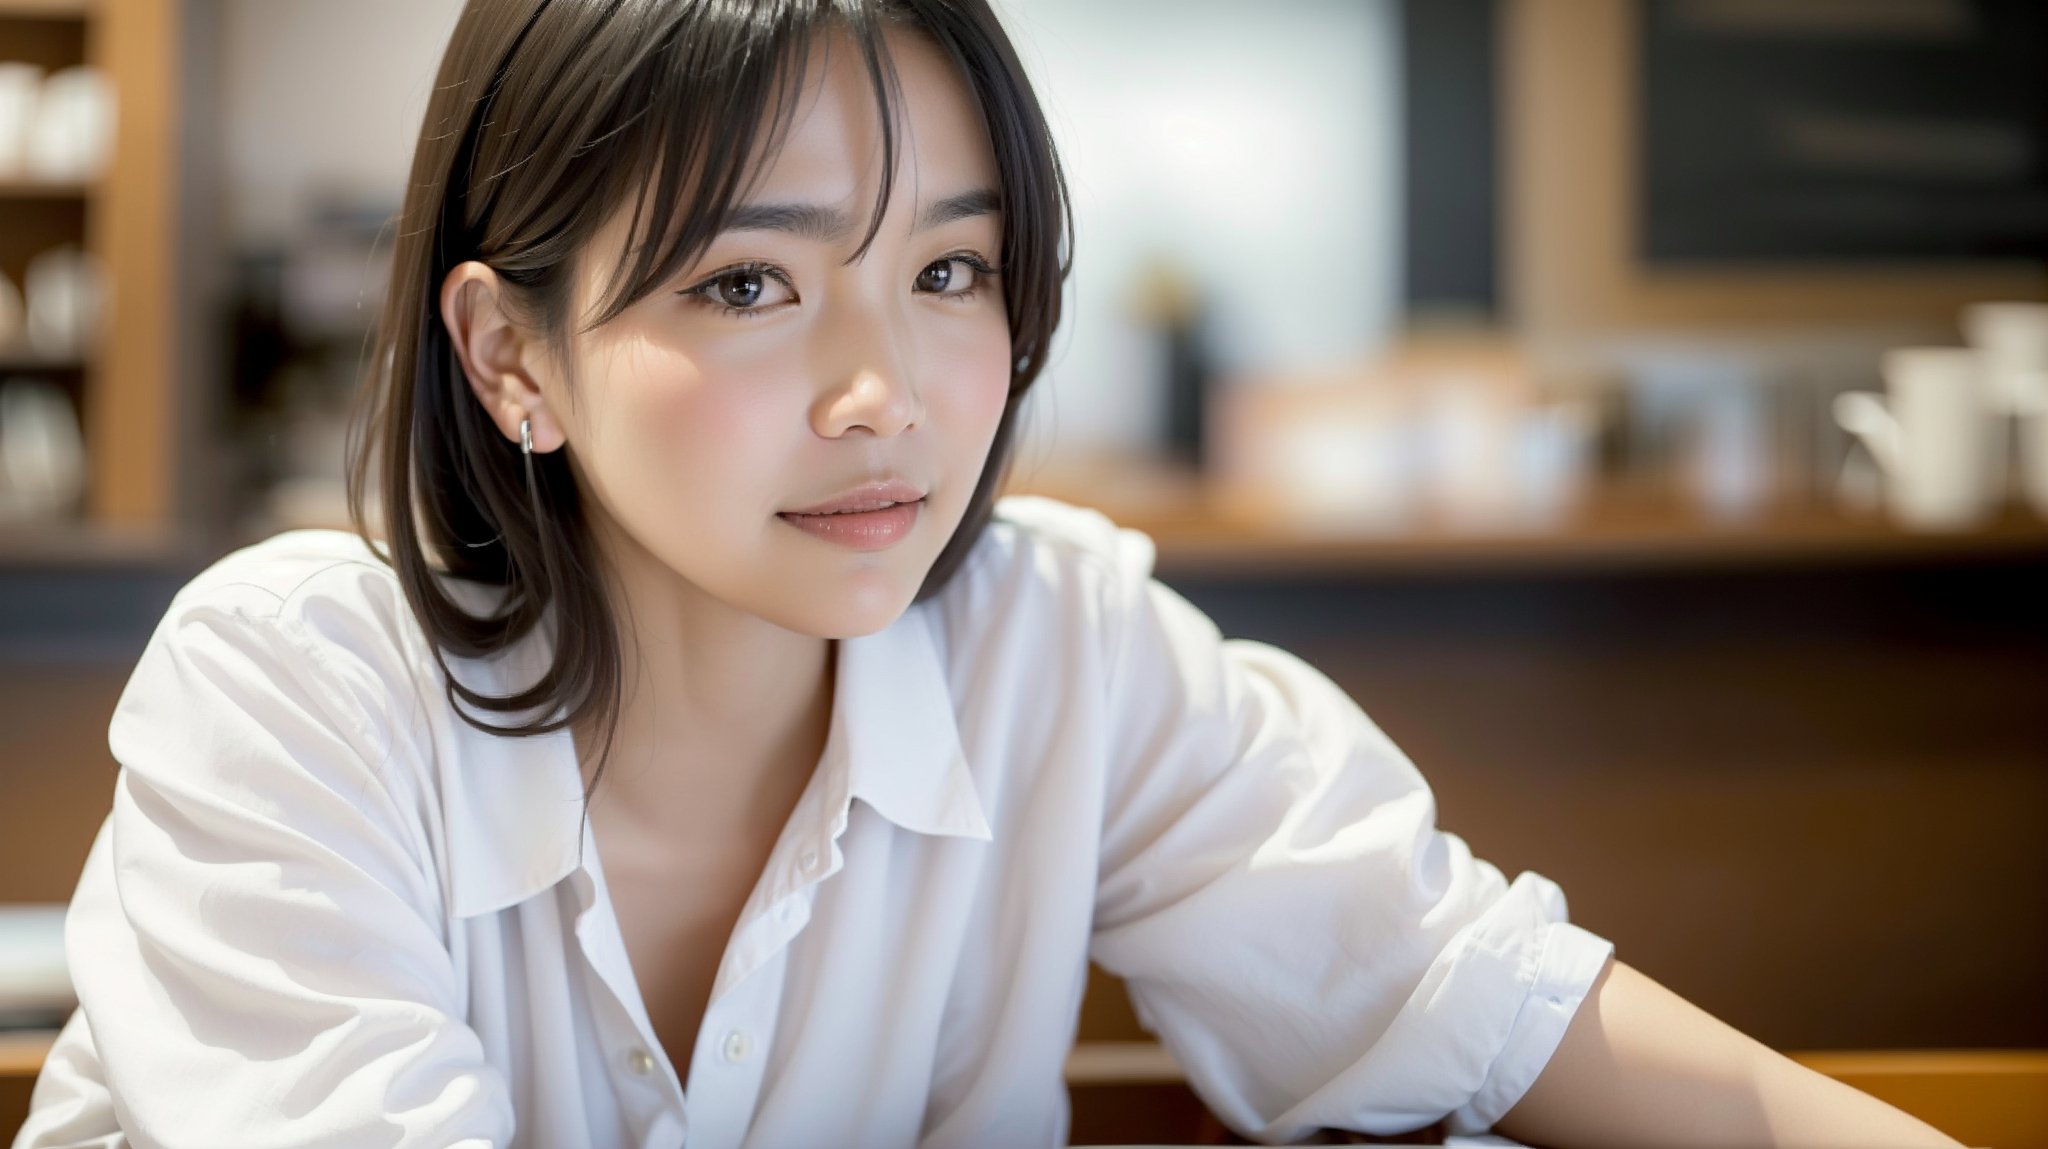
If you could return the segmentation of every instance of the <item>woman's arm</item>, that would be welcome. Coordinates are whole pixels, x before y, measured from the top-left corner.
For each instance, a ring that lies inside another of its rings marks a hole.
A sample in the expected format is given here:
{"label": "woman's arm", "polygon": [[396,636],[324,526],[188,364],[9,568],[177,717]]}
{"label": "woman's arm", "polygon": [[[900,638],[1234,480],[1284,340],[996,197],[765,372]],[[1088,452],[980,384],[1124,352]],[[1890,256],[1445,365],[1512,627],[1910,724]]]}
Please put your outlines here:
{"label": "woman's arm", "polygon": [[1499,1134],[1530,1145],[1568,1149],[1665,1147],[1669,1149],[1757,1149],[1784,1146],[1883,1149],[1961,1145],[1932,1127],[1872,1097],[1796,1063],[1719,1020],[1622,962],[1612,961],[1578,1011],[1553,1056],[1526,1094],[1495,1126]]}
{"label": "woman's arm", "polygon": [[517,1121],[510,1085],[469,1023],[465,976],[453,956],[430,834],[425,752],[406,716],[407,666],[361,633],[369,612],[320,593],[308,578],[285,600],[255,582],[216,583],[181,593],[143,652],[110,721],[108,746],[119,764],[110,813],[92,847],[67,914],[65,944],[85,1024],[69,1026],[37,1086],[16,1147],[116,1145],[144,1149],[269,1149],[289,1145],[486,1149],[511,1143]]}

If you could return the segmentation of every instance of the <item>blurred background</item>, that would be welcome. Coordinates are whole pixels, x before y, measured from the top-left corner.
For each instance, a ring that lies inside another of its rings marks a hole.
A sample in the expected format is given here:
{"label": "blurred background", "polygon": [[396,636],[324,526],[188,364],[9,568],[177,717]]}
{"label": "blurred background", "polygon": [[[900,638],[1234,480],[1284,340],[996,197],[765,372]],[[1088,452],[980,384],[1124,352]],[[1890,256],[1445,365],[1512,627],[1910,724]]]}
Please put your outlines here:
{"label": "blurred background", "polygon": [[[2048,4],[1999,0],[997,0],[1048,108],[1072,186],[1078,229],[1067,319],[1028,413],[1014,486],[1093,505],[1158,540],[1159,574],[1236,635],[1281,644],[1331,674],[1408,751],[1438,792],[1441,824],[1505,871],[1542,871],[1624,959],[1748,1033],[1876,1089],[1936,1090],[1939,1121],[1974,1144],[2048,1144],[2048,439]],[[384,283],[390,224],[455,0],[0,0],[0,1026],[0,1131],[10,1132],[67,993],[54,928],[112,791],[105,723],[147,634],[182,581],[232,548],[294,526],[340,526],[343,423]],[[1224,1141],[1107,978],[1095,980],[1071,1070],[1077,1140]]]}

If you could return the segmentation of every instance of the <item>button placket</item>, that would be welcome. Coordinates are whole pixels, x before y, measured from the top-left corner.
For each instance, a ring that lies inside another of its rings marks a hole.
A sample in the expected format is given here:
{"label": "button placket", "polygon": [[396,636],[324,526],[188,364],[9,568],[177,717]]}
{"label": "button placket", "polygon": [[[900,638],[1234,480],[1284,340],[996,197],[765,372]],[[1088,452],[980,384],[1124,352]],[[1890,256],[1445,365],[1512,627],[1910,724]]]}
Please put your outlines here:
{"label": "button placket", "polygon": [[[628,1075],[617,1080],[629,1123],[658,1122],[665,1118],[681,1130],[683,1102],[680,1082],[659,1053],[652,1027],[638,998],[622,936],[613,912],[593,836],[586,836],[584,863],[573,884],[580,908],[576,909],[574,931],[583,960],[584,975],[606,1049],[618,1050],[616,1065],[622,1065]],[[645,1142],[650,1146],[662,1143],[658,1138]]]}
{"label": "button placket", "polygon": [[694,1143],[711,1146],[737,1145],[750,1125],[765,1076],[769,1047],[778,1015],[787,954],[780,952],[732,988],[723,998],[714,1001],[706,1013],[685,1096],[687,1118]]}

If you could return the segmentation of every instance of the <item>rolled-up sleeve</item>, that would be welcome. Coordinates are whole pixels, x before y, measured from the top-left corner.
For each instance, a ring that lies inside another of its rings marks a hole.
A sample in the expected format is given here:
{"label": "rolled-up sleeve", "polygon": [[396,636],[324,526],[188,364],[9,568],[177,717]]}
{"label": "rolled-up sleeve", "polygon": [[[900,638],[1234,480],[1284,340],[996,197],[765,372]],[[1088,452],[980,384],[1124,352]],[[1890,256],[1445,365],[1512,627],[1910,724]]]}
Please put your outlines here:
{"label": "rolled-up sleeve", "polygon": [[114,712],[109,745],[120,766],[113,807],[92,850],[66,922],[67,957],[82,1009],[64,1033],[18,1145],[113,1144],[184,1149],[505,1146],[514,1132],[508,1088],[465,1021],[464,990],[450,953],[421,791],[402,684],[351,649],[351,635],[324,635],[317,621],[255,613],[236,603],[177,603],[153,636]]}
{"label": "rolled-up sleeve", "polygon": [[1456,835],[1437,828],[1435,798],[1422,776],[1347,694],[1308,663],[1268,644],[1223,638],[1207,616],[1152,577],[1152,545],[1142,533],[1116,531],[1105,607],[1112,730],[1093,959],[1125,981],[1141,1021],[1167,1045],[1213,1112],[1241,1134],[1262,1141],[1295,1140],[1323,1128],[1393,1135],[1445,1121],[1454,1135],[1485,1131],[1520,1098],[1539,1074],[1613,950],[1608,942],[1569,922],[1559,886],[1531,871],[1509,882]]}

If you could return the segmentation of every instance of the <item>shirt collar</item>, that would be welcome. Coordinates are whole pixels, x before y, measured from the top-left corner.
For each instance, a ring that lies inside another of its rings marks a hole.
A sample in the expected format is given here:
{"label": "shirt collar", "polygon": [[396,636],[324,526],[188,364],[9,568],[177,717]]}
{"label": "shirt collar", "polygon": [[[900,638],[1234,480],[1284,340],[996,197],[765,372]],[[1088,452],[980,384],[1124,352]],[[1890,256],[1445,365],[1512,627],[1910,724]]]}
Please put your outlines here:
{"label": "shirt collar", "polygon": [[[918,603],[875,634],[840,640],[836,664],[832,737],[818,767],[839,803],[823,814],[834,827],[844,827],[845,807],[856,797],[893,823],[913,832],[988,840],[993,837],[959,737],[955,707],[926,604]],[[582,779],[572,736],[566,729],[532,737],[508,737],[480,731],[453,715],[455,762],[443,775],[444,819],[448,834],[450,911],[457,918],[495,912],[545,891],[574,871],[582,860]],[[464,683],[503,695],[536,680],[546,665],[547,649],[533,637],[489,660],[449,659],[449,664]],[[495,726],[508,723],[505,715],[481,715]]]}
{"label": "shirt collar", "polygon": [[833,722],[842,724],[849,797],[862,800],[892,822],[914,832],[988,840],[992,837],[960,739],[955,706],[925,605],[912,606],[890,626],[872,635],[840,641]]}

